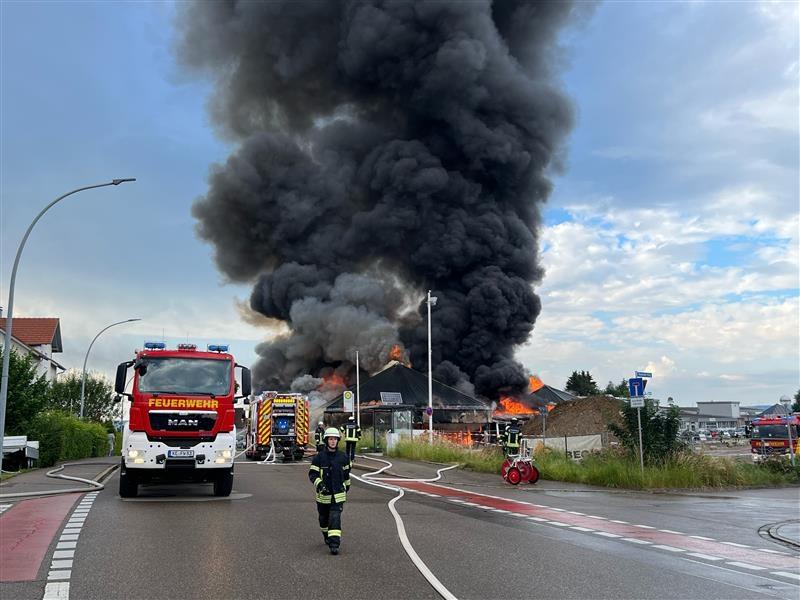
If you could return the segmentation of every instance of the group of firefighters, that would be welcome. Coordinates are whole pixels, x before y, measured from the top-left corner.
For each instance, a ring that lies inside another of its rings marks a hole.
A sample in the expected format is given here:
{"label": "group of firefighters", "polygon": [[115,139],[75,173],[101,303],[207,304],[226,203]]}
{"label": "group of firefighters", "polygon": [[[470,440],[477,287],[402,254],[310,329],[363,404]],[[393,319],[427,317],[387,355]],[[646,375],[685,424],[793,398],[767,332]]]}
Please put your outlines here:
{"label": "group of firefighters", "polygon": [[[324,541],[333,555],[338,555],[342,536],[341,515],[350,485],[350,473],[355,454],[356,447],[361,437],[361,429],[352,415],[341,430],[335,427],[326,428],[321,420],[313,434],[317,452],[312,461],[308,475],[315,488],[315,496],[319,522]],[[519,453],[521,433],[518,419],[513,417],[511,423],[507,425],[501,438],[506,456]],[[343,435],[345,440],[345,453],[338,449],[339,443]]]}

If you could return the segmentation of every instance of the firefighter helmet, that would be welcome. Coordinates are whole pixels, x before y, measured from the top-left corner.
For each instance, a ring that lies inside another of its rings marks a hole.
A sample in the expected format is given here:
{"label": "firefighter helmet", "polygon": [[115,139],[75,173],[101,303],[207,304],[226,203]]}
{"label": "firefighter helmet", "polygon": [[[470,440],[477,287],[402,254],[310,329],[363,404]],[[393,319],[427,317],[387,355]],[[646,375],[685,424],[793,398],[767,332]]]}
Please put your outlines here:
{"label": "firefighter helmet", "polygon": [[324,424],[323,421],[319,421],[318,424],[320,426],[322,426]]}
{"label": "firefighter helmet", "polygon": [[326,439],[330,437],[334,437],[338,439],[342,438],[341,437],[341,433],[337,428],[333,427],[328,427],[325,431],[323,435],[324,439]]}
{"label": "firefighter helmet", "polygon": [[513,424],[519,423],[518,422],[518,418],[514,417],[513,417],[511,421],[512,423]]}
{"label": "firefighter helmet", "polygon": [[351,415],[348,419],[348,421],[354,421],[355,419],[355,417]]}

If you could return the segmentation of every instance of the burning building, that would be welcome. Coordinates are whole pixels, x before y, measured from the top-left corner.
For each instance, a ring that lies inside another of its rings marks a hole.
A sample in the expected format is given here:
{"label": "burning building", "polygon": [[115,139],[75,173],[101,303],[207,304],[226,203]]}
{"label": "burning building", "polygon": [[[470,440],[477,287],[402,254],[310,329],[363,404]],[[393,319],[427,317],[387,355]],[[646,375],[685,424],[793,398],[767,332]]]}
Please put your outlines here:
{"label": "burning building", "polygon": [[220,133],[237,144],[227,162],[212,167],[208,192],[193,205],[199,236],[213,246],[216,265],[229,281],[252,283],[250,308],[284,326],[285,332],[259,345],[252,375],[260,389],[314,389],[354,383],[355,350],[359,350],[363,375],[379,372],[399,346],[412,365],[427,366],[424,292],[431,289],[439,300],[432,313],[434,375],[442,384],[495,401],[524,394],[529,382],[513,351],[527,340],[542,306],[533,288],[544,276],[538,257],[540,212],[552,189],[549,174],[559,166],[574,113],[556,78],[558,33],[571,21],[575,7],[569,2],[487,1],[234,1],[181,4],[179,55],[185,67],[215,82],[210,112]]}

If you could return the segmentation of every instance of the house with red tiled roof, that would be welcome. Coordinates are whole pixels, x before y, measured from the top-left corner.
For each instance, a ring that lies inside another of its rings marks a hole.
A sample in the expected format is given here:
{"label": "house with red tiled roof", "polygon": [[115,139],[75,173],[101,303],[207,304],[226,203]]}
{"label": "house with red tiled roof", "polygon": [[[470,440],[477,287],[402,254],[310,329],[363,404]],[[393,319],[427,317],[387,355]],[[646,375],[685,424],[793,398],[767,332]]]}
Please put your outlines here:
{"label": "house with red tiled roof", "polygon": [[[63,352],[60,327],[60,320],[56,318],[13,318],[11,346],[13,350],[23,355],[32,355],[38,363],[38,372],[45,375],[47,379],[51,381],[55,379],[59,371],[66,369],[53,358],[53,354]],[[6,318],[0,316],[0,345],[5,334]]]}

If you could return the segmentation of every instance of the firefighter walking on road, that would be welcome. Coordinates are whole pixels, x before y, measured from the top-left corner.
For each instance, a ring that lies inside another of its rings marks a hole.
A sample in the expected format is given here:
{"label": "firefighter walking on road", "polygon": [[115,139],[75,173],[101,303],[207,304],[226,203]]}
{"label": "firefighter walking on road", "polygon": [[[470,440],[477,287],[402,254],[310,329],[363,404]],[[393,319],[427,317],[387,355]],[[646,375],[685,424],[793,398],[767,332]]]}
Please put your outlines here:
{"label": "firefighter walking on road", "polygon": [[316,503],[320,526],[325,542],[333,555],[338,554],[342,535],[341,520],[341,515],[346,498],[347,491],[350,486],[350,475],[351,463],[346,454],[338,450],[338,444],[342,435],[337,428],[331,427],[324,431],[324,440],[325,446],[323,451],[314,456],[309,471],[309,479],[314,484],[316,493]]}
{"label": "firefighter walking on road", "polygon": [[361,428],[356,422],[354,417],[350,416],[347,423],[345,425],[344,430],[346,446],[346,452],[348,459],[352,462],[355,458],[355,452],[357,444],[361,437]]}
{"label": "firefighter walking on road", "polygon": [[518,419],[514,417],[509,425],[505,427],[503,438],[504,449],[504,453],[506,456],[519,454],[520,445],[521,431],[518,423]]}
{"label": "firefighter walking on road", "polygon": [[314,433],[314,438],[317,454],[323,451],[325,446],[324,435],[325,430],[324,426],[323,421],[319,421],[316,429]]}

